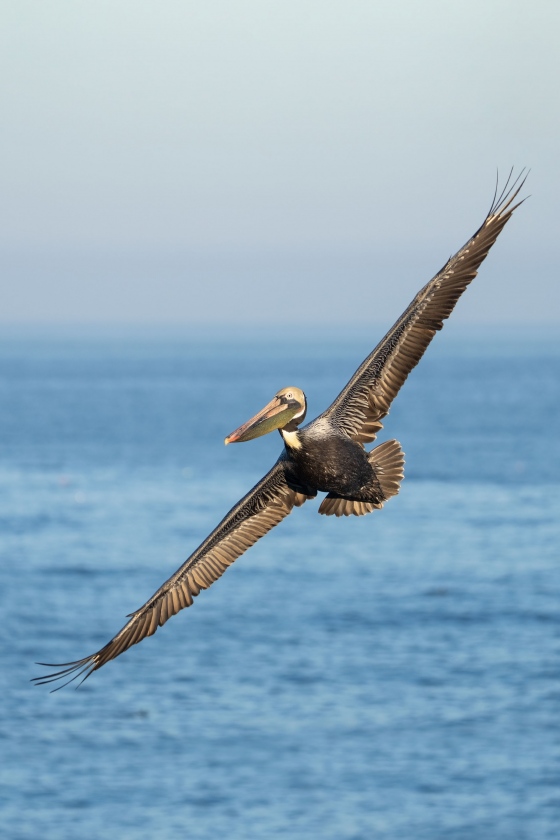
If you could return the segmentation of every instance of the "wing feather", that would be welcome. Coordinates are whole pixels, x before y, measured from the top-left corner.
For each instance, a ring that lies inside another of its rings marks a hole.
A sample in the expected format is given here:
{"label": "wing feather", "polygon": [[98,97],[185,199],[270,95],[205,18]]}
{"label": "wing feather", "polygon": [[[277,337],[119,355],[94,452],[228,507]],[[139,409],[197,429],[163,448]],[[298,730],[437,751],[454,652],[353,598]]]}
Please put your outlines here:
{"label": "wing feather", "polygon": [[96,653],[74,662],[57,665],[41,664],[61,670],[34,679],[35,684],[44,684],[68,678],[63,686],[81,676],[85,679],[96,670],[148,636],[153,635],[169,618],[190,605],[202,589],[207,589],[245,551],[290,513],[294,506],[300,506],[309,496],[290,486],[286,478],[283,463],[281,458],[271,470],[226,516],[201,545],[140,609],[131,614],[130,619],[111,641]]}
{"label": "wing feather", "polygon": [[525,181],[522,172],[510,186],[511,174],[500,196],[496,193],[487,217],[471,239],[451,258],[431,281],[418,293],[409,306],[379,344],[365,360],[331,406],[317,420],[326,418],[352,439],[362,443],[372,442],[382,427],[382,420],[388,413],[391,404],[413,368],[417,365],[434,336],[452,312],[459,298],[477,274],[478,269],[515,209],[523,202],[513,203]]}

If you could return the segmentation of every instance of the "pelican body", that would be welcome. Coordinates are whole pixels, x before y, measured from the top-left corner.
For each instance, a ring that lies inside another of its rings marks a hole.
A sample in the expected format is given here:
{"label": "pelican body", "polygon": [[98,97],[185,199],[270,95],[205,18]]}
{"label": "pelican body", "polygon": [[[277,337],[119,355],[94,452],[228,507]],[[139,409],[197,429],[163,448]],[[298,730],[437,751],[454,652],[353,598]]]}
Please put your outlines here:
{"label": "pelican body", "polygon": [[374,441],[394,398],[471,281],[509,218],[522,201],[514,202],[524,182],[520,176],[510,186],[511,174],[500,196],[495,192],[491,208],[480,228],[423,288],[324,413],[300,429],[307,410],[306,395],[297,387],[282,388],[262,410],[226,437],[225,443],[245,442],[278,429],[285,445],[273,467],[228,513],[207,538],[145,604],[129,616],[129,621],[102,649],[82,659],[59,665],[46,665],[60,670],[34,679],[38,685],[64,679],[64,685],[80,676],[84,678],[154,632],[181,609],[191,606],[200,591],[209,587],[239,556],[298,506],[322,492],[327,494],[319,506],[319,513],[327,515],[363,515],[382,507],[387,500],[398,493],[404,474],[404,457],[400,444],[392,439],[369,451],[364,446]]}
{"label": "pelican body", "polygon": [[300,430],[297,425],[305,419],[307,408],[306,396],[301,389],[294,387],[281,389],[269,404],[225,439],[226,444],[249,440],[278,428],[285,445],[278,462],[288,486],[307,499],[313,498],[320,491],[328,494],[319,508],[319,513],[341,515],[362,515],[382,506],[386,500],[397,493],[403,476],[404,458],[398,441],[390,441],[367,453],[361,443],[346,436],[328,411]]}

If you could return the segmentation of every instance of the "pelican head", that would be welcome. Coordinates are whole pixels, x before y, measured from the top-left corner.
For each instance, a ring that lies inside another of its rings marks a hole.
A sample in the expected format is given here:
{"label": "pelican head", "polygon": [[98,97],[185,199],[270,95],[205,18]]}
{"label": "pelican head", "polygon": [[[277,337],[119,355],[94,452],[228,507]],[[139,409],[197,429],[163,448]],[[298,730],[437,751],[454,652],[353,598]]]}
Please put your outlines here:
{"label": "pelican head", "polygon": [[249,420],[225,438],[225,444],[247,441],[266,434],[274,430],[281,429],[289,432],[295,431],[300,423],[304,420],[307,409],[306,397],[303,391],[296,387],[287,387],[280,390],[264,408]]}

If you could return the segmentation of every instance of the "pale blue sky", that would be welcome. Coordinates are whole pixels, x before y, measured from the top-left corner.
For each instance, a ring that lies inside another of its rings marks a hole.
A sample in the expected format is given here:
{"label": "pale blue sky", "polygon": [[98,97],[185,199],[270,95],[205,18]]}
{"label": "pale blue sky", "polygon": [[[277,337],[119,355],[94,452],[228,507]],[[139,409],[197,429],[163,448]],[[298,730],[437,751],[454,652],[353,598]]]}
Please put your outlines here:
{"label": "pale blue sky", "polygon": [[504,177],[511,165],[532,167],[527,191],[533,194],[509,225],[453,318],[464,323],[557,323],[560,308],[557,257],[560,181],[560,5],[554,0],[439,0],[380,2],[373,0],[210,0],[206,2],[97,0],[93,2],[3,2],[0,13],[1,322],[246,323],[375,323],[393,320],[417,290],[481,223],[492,197],[496,167]]}

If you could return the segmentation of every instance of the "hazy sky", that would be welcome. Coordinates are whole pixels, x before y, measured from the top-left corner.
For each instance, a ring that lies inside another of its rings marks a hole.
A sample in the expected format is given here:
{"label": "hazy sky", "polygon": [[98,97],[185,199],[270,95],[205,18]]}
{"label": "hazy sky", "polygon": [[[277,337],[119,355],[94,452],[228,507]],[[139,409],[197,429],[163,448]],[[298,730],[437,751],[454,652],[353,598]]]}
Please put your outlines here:
{"label": "hazy sky", "polygon": [[491,202],[497,166],[503,178],[512,165],[532,167],[526,191],[532,195],[508,226],[454,317],[460,322],[559,322],[558,248],[560,207],[560,4],[555,0],[395,0],[213,0],[190,2],[4,0],[0,8],[0,194],[1,322],[81,322],[289,322],[358,324],[394,320],[416,291],[479,226]]}

